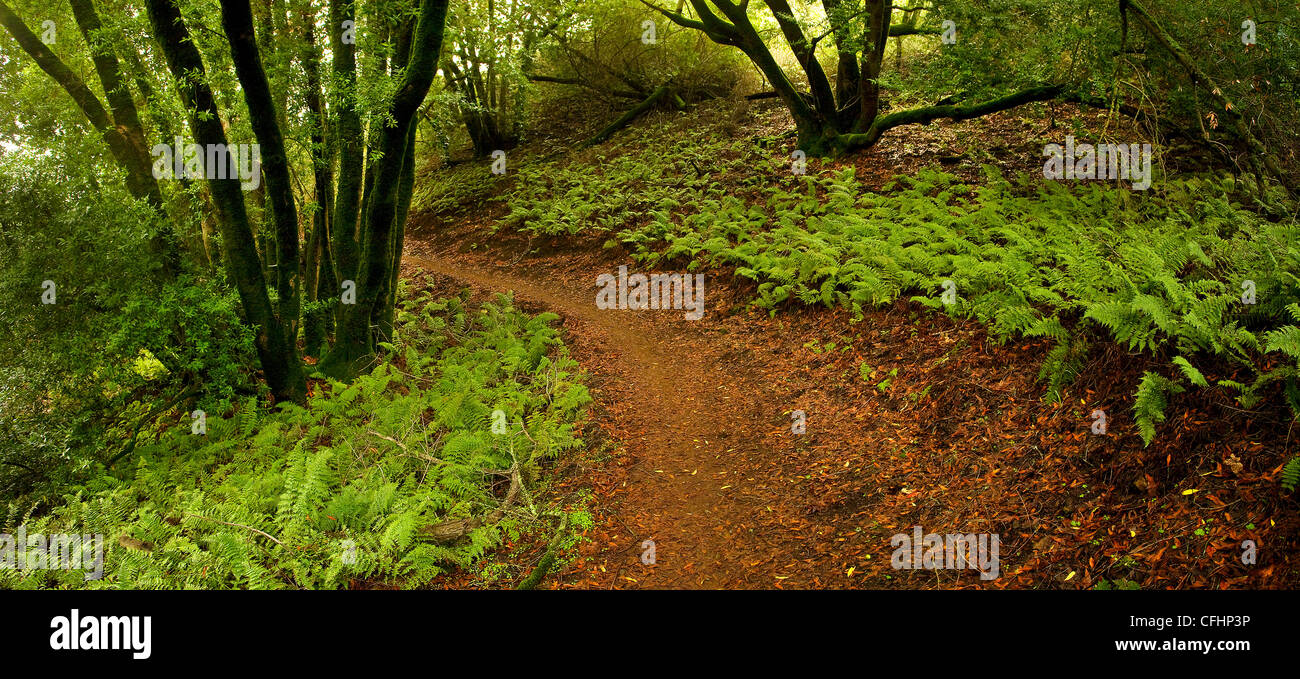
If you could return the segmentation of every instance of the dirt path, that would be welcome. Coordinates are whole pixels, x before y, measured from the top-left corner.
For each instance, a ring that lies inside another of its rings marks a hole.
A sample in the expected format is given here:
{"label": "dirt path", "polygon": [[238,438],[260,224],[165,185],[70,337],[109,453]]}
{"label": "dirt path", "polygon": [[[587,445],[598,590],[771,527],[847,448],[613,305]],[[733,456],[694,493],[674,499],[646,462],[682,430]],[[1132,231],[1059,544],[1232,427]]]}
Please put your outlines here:
{"label": "dirt path", "polygon": [[[761,402],[764,388],[731,360],[712,307],[701,321],[685,321],[681,311],[625,311],[597,309],[594,288],[531,271],[528,278],[483,263],[420,253],[407,258],[406,263],[491,292],[513,290],[519,304],[553,311],[561,315],[573,356],[593,375],[592,392],[620,451],[615,454],[627,474],[609,490],[617,500],[608,508],[622,535],[595,554],[592,572],[613,587],[694,588],[772,587],[774,562],[798,545],[771,543],[757,535],[758,512],[771,512],[770,503],[745,492],[746,485],[772,489],[779,481],[779,464],[752,469],[745,462],[774,456],[762,446],[763,435],[782,414],[778,405]],[[654,565],[641,563],[645,539],[654,541]]]}

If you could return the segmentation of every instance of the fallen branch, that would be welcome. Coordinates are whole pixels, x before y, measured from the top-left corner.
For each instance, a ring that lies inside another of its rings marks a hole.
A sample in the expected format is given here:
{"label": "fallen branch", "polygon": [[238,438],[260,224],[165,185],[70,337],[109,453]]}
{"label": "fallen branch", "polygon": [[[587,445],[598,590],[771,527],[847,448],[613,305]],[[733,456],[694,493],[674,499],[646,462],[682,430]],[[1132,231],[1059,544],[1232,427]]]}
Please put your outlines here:
{"label": "fallen branch", "polygon": [[444,464],[445,462],[440,459],[423,452],[412,453],[407,446],[400,441],[394,438],[368,428],[367,432],[379,438],[390,442],[400,448],[406,456],[412,456],[436,464]]}
{"label": "fallen branch", "polygon": [[125,534],[121,534],[118,539],[118,544],[122,547],[139,551],[144,551],[149,552],[153,550],[153,544],[133,538]]}
{"label": "fallen branch", "polygon": [[873,145],[888,129],[911,124],[927,124],[939,119],[961,121],[988,115],[1020,106],[1031,102],[1048,100],[1058,97],[1063,89],[1058,85],[1030,88],[999,98],[968,106],[954,105],[940,105],[897,112],[876,118],[867,132],[839,135],[831,141],[832,145],[837,151],[842,152],[855,148]]}
{"label": "fallen branch", "polygon": [[216,519],[186,512],[184,515],[187,516],[212,521],[216,523],[233,527],[239,527],[259,534],[271,540],[277,544],[283,547],[283,543],[271,535],[253,527],[241,524],[221,521]]}
{"label": "fallen branch", "polygon": [[608,126],[582,144],[582,148],[590,147],[605,141],[618,131],[645,113],[663,98],[671,96],[675,101],[676,106],[680,109],[685,107],[685,103],[673,91],[668,85],[663,85],[654,90],[652,94],[636,106],[629,110]]}
{"label": "fallen branch", "polygon": [[397,446],[403,451],[409,453],[409,449],[403,443],[396,439],[383,434],[374,430],[368,429],[367,432],[377,437],[390,442]]}
{"label": "fallen branch", "polygon": [[486,515],[479,517],[470,517],[428,526],[420,531],[420,537],[436,542],[447,542],[461,538],[480,527],[494,524],[500,521],[516,500],[522,487],[522,483],[517,464],[511,467],[511,483],[505,499],[499,507]]}

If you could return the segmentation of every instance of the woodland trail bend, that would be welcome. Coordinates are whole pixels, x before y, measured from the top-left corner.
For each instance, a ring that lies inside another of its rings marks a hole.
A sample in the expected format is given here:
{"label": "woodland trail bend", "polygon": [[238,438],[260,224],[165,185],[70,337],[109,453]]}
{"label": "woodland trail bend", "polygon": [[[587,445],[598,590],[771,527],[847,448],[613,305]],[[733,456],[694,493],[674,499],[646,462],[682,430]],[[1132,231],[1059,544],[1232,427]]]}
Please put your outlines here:
{"label": "woodland trail bend", "polygon": [[[699,321],[684,321],[680,311],[599,310],[595,303],[595,289],[535,271],[528,278],[481,263],[472,264],[427,254],[411,254],[406,263],[489,292],[512,291],[523,306],[537,305],[561,315],[572,355],[592,374],[591,391],[604,415],[601,423],[612,435],[626,464],[626,476],[612,495],[615,506],[603,508],[625,540],[603,545],[593,565],[608,580],[602,585],[624,588],[704,588],[771,587],[780,581],[779,570],[801,551],[800,545],[759,531],[759,514],[777,511],[804,504],[771,497],[774,492],[796,492],[783,481],[777,455],[763,441],[783,414],[782,404],[763,402],[770,391],[749,372],[729,361],[725,332],[719,334],[716,308]],[[641,562],[644,540],[654,540],[655,564]]]}

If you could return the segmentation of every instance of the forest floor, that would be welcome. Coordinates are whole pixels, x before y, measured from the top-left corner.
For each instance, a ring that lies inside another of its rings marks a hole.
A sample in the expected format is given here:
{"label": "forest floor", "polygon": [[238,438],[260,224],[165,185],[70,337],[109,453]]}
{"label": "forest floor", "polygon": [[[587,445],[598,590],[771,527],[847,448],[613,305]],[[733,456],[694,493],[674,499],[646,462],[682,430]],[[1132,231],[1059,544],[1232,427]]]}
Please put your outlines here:
{"label": "forest floor", "polygon": [[[535,239],[495,226],[505,207],[488,200],[453,218],[413,212],[404,259],[404,275],[450,295],[467,284],[478,294],[512,291],[522,309],[559,313],[570,352],[588,372],[595,407],[584,435],[588,450],[555,471],[550,493],[565,503],[582,496],[596,523],[544,585],[563,588],[906,588],[1292,587],[1300,581],[1295,562],[1297,523],[1294,501],[1280,499],[1277,480],[1289,434],[1282,412],[1245,413],[1210,395],[1192,394],[1172,407],[1164,436],[1145,449],[1126,416],[1135,382],[1151,359],[1111,345],[1099,346],[1061,401],[1047,402],[1037,372],[1050,343],[995,344],[981,325],[900,302],[854,321],[846,310],[802,306],[771,315],[749,307],[754,285],[717,271],[707,271],[706,315],[699,321],[683,322],[682,311],[600,311],[594,302],[596,276],[632,263],[621,247],[604,248],[593,238]],[[927,533],[997,533],[1001,539],[1001,577],[987,582],[972,570],[894,570],[890,538],[915,526]],[[886,178],[925,163],[951,163],[953,125],[936,125],[903,143],[901,134],[846,160],[863,176]],[[539,557],[548,536],[509,543],[493,557],[525,573]],[[997,131],[1025,123],[1004,115],[977,122],[980,144],[1002,146],[1019,135]],[[1112,413],[1111,436],[1090,436],[1090,412],[1100,406]],[[1242,564],[1241,543],[1250,538],[1261,545],[1260,564]],[[794,410],[806,412],[806,434],[791,433]],[[450,586],[480,586],[471,573]],[[653,540],[654,560],[642,559]]]}

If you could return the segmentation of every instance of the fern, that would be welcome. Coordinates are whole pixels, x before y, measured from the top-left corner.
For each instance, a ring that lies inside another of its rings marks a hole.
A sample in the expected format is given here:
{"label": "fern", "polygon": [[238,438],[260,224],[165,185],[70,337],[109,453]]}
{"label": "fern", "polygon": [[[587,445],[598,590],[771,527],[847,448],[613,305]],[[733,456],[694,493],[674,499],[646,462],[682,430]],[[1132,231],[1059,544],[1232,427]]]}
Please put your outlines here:
{"label": "fern", "polygon": [[1061,399],[1063,388],[1074,381],[1081,370],[1089,348],[1088,343],[1082,337],[1069,341],[1061,340],[1048,354],[1040,368],[1038,375],[1038,381],[1047,381],[1047,399],[1053,401]]}
{"label": "fern", "polygon": [[1290,492],[1294,492],[1297,486],[1300,486],[1300,455],[1289,460],[1283,468],[1281,475],[1281,484],[1286,491]]}
{"label": "fern", "polygon": [[245,401],[243,405],[238,412],[237,418],[239,434],[241,438],[248,438],[252,433],[257,424],[258,419],[257,406],[257,399],[253,396],[249,396]]}
{"label": "fern", "polygon": [[1140,434],[1146,446],[1155,438],[1155,426],[1166,419],[1165,410],[1168,405],[1168,396],[1184,392],[1184,388],[1173,381],[1158,374],[1149,371],[1144,374],[1135,396],[1135,402],[1133,407]]}
{"label": "fern", "polygon": [[1185,358],[1181,356],[1176,356],[1171,362],[1180,369],[1185,377],[1192,383],[1197,386],[1204,387],[1209,386],[1207,381],[1201,372],[1196,368]]}
{"label": "fern", "polygon": [[[530,318],[517,311],[506,296],[470,314],[461,299],[439,301],[409,302],[391,356],[411,357],[404,342],[443,348],[408,361],[400,373],[384,363],[349,385],[335,383],[319,390],[306,407],[290,406],[259,416],[252,397],[228,421],[210,417],[207,438],[173,431],[137,452],[137,467],[98,481],[99,489],[74,491],[50,512],[36,519],[26,507],[9,506],[3,520],[43,532],[95,532],[147,547],[110,549],[103,580],[86,582],[79,571],[34,572],[0,569],[0,587],[185,588],[338,588],[355,579],[373,579],[405,587],[423,587],[450,570],[470,567],[501,541],[505,528],[519,532],[524,522],[515,516],[478,528],[453,544],[428,544],[419,539],[420,529],[449,519],[488,514],[499,506],[498,476],[486,472],[519,464],[531,484],[539,478],[540,463],[582,443],[573,433],[591,400],[577,367],[560,342],[553,313]],[[517,428],[503,440],[489,434],[486,403],[503,404],[513,421],[526,420],[527,436]],[[425,374],[420,380],[404,376],[407,369]]]}

